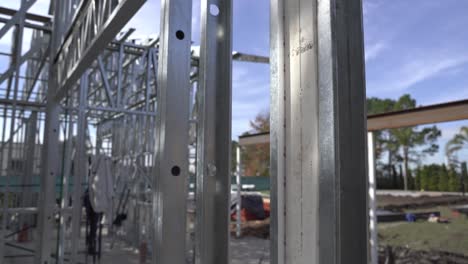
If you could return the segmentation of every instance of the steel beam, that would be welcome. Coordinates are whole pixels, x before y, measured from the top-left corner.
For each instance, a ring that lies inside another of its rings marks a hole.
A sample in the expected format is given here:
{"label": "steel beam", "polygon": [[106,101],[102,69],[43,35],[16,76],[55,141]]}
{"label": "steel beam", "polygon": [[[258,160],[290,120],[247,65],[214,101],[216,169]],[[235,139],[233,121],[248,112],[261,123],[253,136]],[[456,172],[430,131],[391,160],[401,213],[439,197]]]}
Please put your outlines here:
{"label": "steel beam", "polygon": [[[55,65],[49,67],[47,95],[46,117],[44,131],[44,145],[41,162],[42,166],[40,186],[38,226],[38,239],[37,248],[35,256],[35,263],[42,264],[47,264],[52,263],[51,255],[54,237],[53,239],[54,210],[56,192],[55,187],[56,178],[59,174],[57,163],[60,160],[59,155],[59,135],[60,123],[59,116],[61,112],[59,101],[57,101],[55,95],[58,88],[58,83]],[[57,51],[60,41],[61,34],[64,26],[62,13],[60,13],[62,1],[55,1],[53,9],[54,13],[53,31],[51,35],[49,60],[51,61]]]}
{"label": "steel beam", "polygon": [[[56,98],[61,99],[66,93],[79,79],[84,72],[113,39],[122,28],[132,17],[147,0],[126,0],[120,1],[110,14],[107,13],[109,7],[98,4],[98,0],[91,0],[86,3],[84,7],[80,8],[64,41],[54,61],[57,66],[58,72],[58,81],[60,89],[57,91]],[[108,4],[114,3],[114,1],[109,1]]]}
{"label": "steel beam", "polygon": [[231,188],[230,184],[231,172],[230,168],[231,134],[232,42],[232,0],[202,0],[201,5],[201,40],[199,68],[198,106],[197,159],[196,214],[197,219],[196,234],[196,263],[205,264],[224,264],[229,263],[229,232],[230,198]]}
{"label": "steel beam", "polygon": [[241,155],[241,147],[237,145],[236,150],[236,182],[237,188],[236,192],[237,196],[236,207],[236,237],[240,238],[242,234],[242,222],[241,218],[242,200],[242,196],[241,198],[242,192],[242,185],[241,180],[243,173],[243,169]]}
{"label": "steel beam", "polygon": [[[69,204],[69,198],[70,180],[72,172],[72,165],[74,158],[74,151],[73,147],[74,143],[72,139],[73,137],[73,115],[68,114],[66,117],[68,119],[66,125],[65,133],[66,137],[64,138],[65,144],[64,149],[65,159],[61,176],[62,178],[61,183],[62,181],[61,201],[59,221],[58,235],[57,260],[57,264],[64,264],[65,248],[66,250],[65,239],[66,229],[67,227],[66,220],[70,215],[63,211],[70,209]],[[68,104],[72,104],[72,100],[69,100]]]}
{"label": "steel beam", "polygon": [[[20,58],[17,58],[20,66],[25,62],[28,60],[32,59],[34,55],[37,55],[36,52],[40,51],[42,47],[42,43],[32,43],[35,45],[22,56],[19,54],[15,54]],[[1,84],[6,80],[11,77],[14,72],[16,71],[16,67],[12,64],[4,73],[0,74],[0,84]],[[16,73],[19,74],[19,72]]]}
{"label": "steel beam", "polygon": [[[50,27],[46,26],[43,26],[28,22],[25,22],[24,25],[25,28],[29,28],[33,29],[40,30],[44,31],[46,33],[50,33],[51,31]],[[6,18],[0,17],[0,23],[4,23],[5,24],[9,22],[11,20]],[[16,25],[18,24],[17,22]]]}
{"label": "steel beam", "polygon": [[110,89],[110,85],[108,79],[107,73],[104,66],[103,61],[101,56],[98,56],[98,62],[99,72],[100,72],[103,84],[106,94],[107,100],[108,98],[108,103],[110,107],[115,107],[115,104],[113,99],[112,98],[112,93]]}
{"label": "steel beam", "polygon": [[384,129],[397,128],[419,125],[462,120],[468,119],[468,100],[460,100],[462,101],[457,101],[420,107],[399,111],[373,115],[368,116],[368,120],[367,125],[368,131],[375,131]]}
{"label": "steel beam", "polygon": [[83,181],[86,177],[87,173],[87,166],[86,143],[86,130],[87,126],[86,113],[86,107],[87,99],[86,101],[88,82],[88,76],[85,72],[81,78],[80,84],[77,126],[76,158],[75,159],[73,179],[73,188],[72,192],[73,196],[72,213],[72,232],[71,255],[71,264],[78,263],[78,251],[79,241],[81,234],[82,197],[84,193],[82,185]]}
{"label": "steel beam", "polygon": [[271,228],[272,263],[367,263],[367,250],[368,242],[367,178],[365,155],[366,143],[364,61],[363,51],[362,8],[360,0],[271,0],[271,130],[272,222]]}
{"label": "steel beam", "polygon": [[[367,130],[372,131],[421,125],[455,121],[468,119],[468,100],[460,100],[446,103],[422,106],[415,108],[379,114],[367,115]],[[241,146],[270,143],[270,137],[269,132],[263,132],[258,134],[244,135],[239,137],[239,143]]]}
{"label": "steel beam", "polygon": [[268,144],[270,141],[270,133],[268,132],[263,132],[265,133],[261,133],[250,135],[243,135],[239,137],[239,143],[242,147],[243,146],[258,144]]}
{"label": "steel beam", "polygon": [[233,60],[246,62],[261,63],[265,64],[269,64],[269,58],[265,56],[253,55],[234,51],[232,54],[232,56]]}
{"label": "steel beam", "polygon": [[[23,186],[22,188],[21,202],[21,206],[25,208],[28,207],[32,207],[34,203],[33,200],[33,194],[32,189],[24,186],[31,186],[33,182],[34,165],[35,165],[34,161],[36,150],[36,137],[37,129],[38,115],[37,111],[33,111],[30,116],[26,122],[25,137],[25,142],[26,146],[24,150],[24,155],[26,163],[21,182]],[[21,216],[20,221],[20,229],[25,224],[30,227],[33,223],[33,218],[30,216]]]}
{"label": "steel beam", "polygon": [[378,264],[378,241],[377,218],[377,203],[376,190],[377,188],[376,183],[376,179],[375,172],[376,174],[375,161],[375,139],[372,131],[367,133],[368,147],[367,146],[368,154],[368,177],[369,187],[368,192],[369,198],[369,237],[370,259],[369,264]]}
{"label": "steel beam", "polygon": [[[4,261],[6,240],[3,233],[6,232],[8,220],[9,219],[8,214],[9,203],[7,197],[9,197],[9,191],[10,177],[17,173],[11,165],[13,155],[14,155],[13,151],[15,129],[16,123],[20,120],[16,102],[18,100],[19,88],[19,74],[15,74],[14,78],[10,78],[10,84],[12,80],[14,84],[13,89],[11,112],[9,132],[10,138],[9,143],[6,149],[6,181],[5,187],[3,190],[3,206],[1,226],[0,249],[0,260]],[[23,0],[21,2],[20,12],[15,17],[19,22],[13,34],[14,38],[13,52],[12,53],[18,56],[12,59],[12,64],[16,72],[19,73],[21,65],[18,55],[22,54],[22,46],[24,34],[24,16],[26,11],[30,6],[30,2]],[[3,33],[3,29],[9,25],[7,23],[0,31],[0,40]],[[5,150],[5,149],[2,149],[2,155]],[[1,161],[3,164],[3,155]],[[4,125],[5,131],[7,129]]]}
{"label": "steel beam", "polygon": [[154,131],[156,140],[153,191],[154,249],[154,258],[153,263],[164,264],[186,264],[186,205],[188,170],[189,93],[190,83],[190,59],[192,2],[184,0],[162,0],[161,5],[161,37],[158,66],[157,90],[158,88],[156,126]]}
{"label": "steel beam", "polygon": [[30,1],[25,1],[25,4],[22,4],[20,8],[2,28],[0,28],[0,39],[14,26],[18,24],[22,19],[24,24],[24,20],[27,10],[37,1],[35,0],[28,0]]}
{"label": "steel beam", "polygon": [[46,104],[42,103],[26,101],[22,100],[1,99],[0,99],[0,105],[7,106],[13,105],[13,103],[17,103],[15,104],[20,107],[27,108],[42,109],[46,107]]}
{"label": "steel beam", "polygon": [[[46,16],[32,13],[26,13],[25,16],[26,19],[37,22],[48,23],[52,20],[50,16]],[[17,15],[21,10],[20,8],[20,11],[5,7],[0,7],[0,13],[1,15],[5,15],[13,17]],[[35,2],[36,0],[32,1],[30,2]],[[29,9],[29,8],[30,7],[26,8]]]}

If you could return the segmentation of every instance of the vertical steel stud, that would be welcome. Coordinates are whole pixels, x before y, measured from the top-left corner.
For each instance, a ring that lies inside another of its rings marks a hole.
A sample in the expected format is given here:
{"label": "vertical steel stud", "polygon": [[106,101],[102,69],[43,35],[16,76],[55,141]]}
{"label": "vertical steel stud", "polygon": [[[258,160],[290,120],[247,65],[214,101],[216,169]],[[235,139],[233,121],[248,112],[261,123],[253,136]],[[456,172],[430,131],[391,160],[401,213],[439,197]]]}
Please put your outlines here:
{"label": "vertical steel stud", "polygon": [[157,85],[157,120],[155,132],[156,136],[156,153],[153,190],[153,216],[155,229],[154,240],[154,263],[161,264],[185,264],[186,247],[185,243],[186,229],[186,196],[188,173],[188,142],[189,120],[190,60],[191,30],[191,20],[192,2],[184,0],[161,0],[161,31]]}
{"label": "vertical steel stud", "polygon": [[196,258],[196,263],[203,264],[224,264],[229,262],[229,228],[230,196],[231,190],[230,185],[231,119],[232,31],[232,0],[202,0],[201,5],[201,41],[199,71],[199,91],[198,96],[199,108],[197,152],[197,179],[196,196],[197,224],[196,235],[197,239]]}
{"label": "vertical steel stud", "polygon": [[271,263],[367,263],[367,175],[365,159],[366,154],[365,93],[362,22],[362,8],[360,0],[271,0],[271,164],[272,190]]}
{"label": "vertical steel stud", "polygon": [[367,132],[368,146],[368,174],[369,188],[368,192],[369,198],[369,234],[370,260],[369,264],[378,264],[378,241],[377,218],[377,201],[376,192],[377,184],[376,186],[375,153],[375,140],[373,132]]}

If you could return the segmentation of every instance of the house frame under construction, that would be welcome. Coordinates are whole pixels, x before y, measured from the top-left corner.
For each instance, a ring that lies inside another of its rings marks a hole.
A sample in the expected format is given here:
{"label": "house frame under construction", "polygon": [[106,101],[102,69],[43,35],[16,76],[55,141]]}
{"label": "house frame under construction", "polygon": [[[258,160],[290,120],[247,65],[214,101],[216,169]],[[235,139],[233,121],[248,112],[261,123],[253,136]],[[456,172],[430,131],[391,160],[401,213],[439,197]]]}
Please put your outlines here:
{"label": "house frame under construction", "polygon": [[[276,264],[305,263],[376,263],[375,203],[374,199],[372,134],[367,142],[367,127],[374,130],[394,124],[384,115],[377,117],[382,123],[366,121],[362,0],[270,0],[270,58],[232,52],[232,0],[201,0],[201,41],[199,50],[191,47],[192,0],[161,0],[161,25],[159,38],[138,40],[132,38],[133,30],[121,31],[147,0],[51,0],[49,15],[38,15],[28,11],[37,0],[21,0],[18,10],[0,7],[0,39],[11,33],[11,52],[0,52],[0,59],[9,61],[8,68],[0,76],[0,185],[1,213],[0,262],[49,264],[54,263],[85,263],[85,238],[88,231],[83,215],[84,195],[95,185],[112,186],[110,191],[101,195],[115,201],[108,215],[117,216],[125,211],[125,220],[116,224],[112,217],[100,227],[101,244],[114,246],[120,240],[135,248],[148,247],[147,263],[168,264],[198,263],[203,264],[229,263],[229,230],[231,210],[231,150],[232,60],[250,63],[269,63],[271,78],[271,131],[248,144],[270,141],[271,157],[271,261]],[[434,122],[468,118],[467,101],[443,107],[459,107],[446,112],[439,110],[442,116],[430,114]],[[101,165],[113,182],[90,176],[101,170]],[[29,234],[28,244],[17,244],[13,238],[19,234]],[[413,120],[413,125],[428,122],[404,117],[394,119]],[[26,36],[31,36],[30,46],[26,46]]]}

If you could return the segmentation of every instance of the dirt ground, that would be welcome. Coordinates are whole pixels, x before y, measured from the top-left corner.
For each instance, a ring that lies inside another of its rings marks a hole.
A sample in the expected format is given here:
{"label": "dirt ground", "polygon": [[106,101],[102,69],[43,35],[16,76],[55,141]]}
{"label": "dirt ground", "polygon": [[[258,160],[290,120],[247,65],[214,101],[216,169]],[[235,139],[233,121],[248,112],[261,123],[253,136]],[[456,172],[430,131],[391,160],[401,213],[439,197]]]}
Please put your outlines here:
{"label": "dirt ground", "polygon": [[[268,239],[270,238],[270,234],[269,230],[270,226],[270,219],[268,218],[264,220],[252,221],[250,221],[242,223],[242,236],[245,237],[255,237],[263,239]],[[236,233],[236,229],[235,224],[231,224],[231,236],[235,237]]]}
{"label": "dirt ground", "polygon": [[379,247],[379,263],[398,264],[408,264],[412,263],[431,264],[468,264],[468,257],[463,255],[454,253],[439,251],[432,250],[430,251],[414,250],[402,247],[386,247]]}
{"label": "dirt ground", "polygon": [[468,204],[468,197],[454,196],[447,195],[441,196],[432,196],[422,195],[418,197],[408,196],[377,195],[377,200],[378,208],[386,210],[394,211],[398,211],[408,209],[418,209],[429,208],[439,206],[444,206],[462,204]]}
{"label": "dirt ground", "polygon": [[[390,246],[383,243],[379,250],[379,263],[392,264],[398,264],[421,263],[425,264],[440,263],[468,264],[468,255],[460,254],[461,250],[457,253],[439,250],[432,248],[425,250],[418,248],[410,248],[405,245],[394,245]],[[462,204],[468,204],[468,197],[464,197],[451,195],[440,195],[436,196],[424,195],[414,195],[408,196],[400,195],[396,196],[387,194],[377,196],[378,205],[379,209],[394,211],[421,210],[433,209],[436,207],[448,208],[448,206]],[[270,225],[270,219],[260,221],[250,221],[242,224],[242,229],[243,239],[253,238],[268,241],[270,235],[269,231]],[[404,222],[386,224],[390,227],[394,224],[397,226],[408,224]],[[231,226],[231,234],[235,237],[235,225]],[[429,226],[433,231],[436,226]],[[381,236],[381,243],[386,240]],[[456,240],[460,239],[464,240],[467,239],[458,237]],[[452,228],[448,225],[443,228]]]}
{"label": "dirt ground", "polygon": [[467,217],[463,215],[453,214],[450,206],[462,204],[468,204],[468,198],[460,196],[451,195],[431,196],[427,195],[413,196],[403,196],[379,195],[377,199],[379,209],[394,211],[425,211],[429,210],[441,212],[442,216],[449,220],[449,224],[432,224],[425,221],[419,221],[415,223],[400,222],[379,224],[379,256],[380,258],[379,263],[397,264],[404,263],[421,263],[425,264],[434,263],[441,263],[468,264],[467,246],[468,242],[467,229]]}
{"label": "dirt ground", "polygon": [[[418,197],[410,196],[377,195],[378,207],[381,209],[395,211],[401,211],[409,209],[419,209],[432,208],[438,206],[444,206],[460,204],[468,204],[468,197],[452,196],[429,196],[423,195]],[[255,237],[265,239],[269,239],[269,232],[270,220],[269,218],[265,220],[252,221],[244,222],[242,225],[242,233],[244,237]],[[235,237],[235,224],[231,224],[231,234]]]}

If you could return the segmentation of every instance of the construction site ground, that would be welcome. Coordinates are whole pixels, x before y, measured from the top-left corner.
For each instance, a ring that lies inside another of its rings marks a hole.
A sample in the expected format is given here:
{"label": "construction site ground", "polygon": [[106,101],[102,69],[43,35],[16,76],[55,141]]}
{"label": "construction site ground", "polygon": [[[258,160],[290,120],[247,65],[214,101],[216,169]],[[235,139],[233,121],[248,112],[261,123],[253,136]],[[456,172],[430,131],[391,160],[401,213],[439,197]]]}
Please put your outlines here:
{"label": "construction site ground", "polygon": [[[457,205],[468,205],[468,199],[459,194],[452,194],[425,192],[379,191],[377,198],[378,208],[396,212],[413,212],[436,211],[440,212],[442,218],[447,219],[450,223],[430,223],[426,220],[419,220],[413,223],[405,222],[379,223],[378,227],[379,233],[379,248],[380,262],[394,261],[386,263],[447,263],[464,264],[468,263],[468,215],[454,213],[451,207]],[[243,224],[243,239],[233,239],[233,252],[233,256],[261,256],[262,260],[258,257],[256,262],[232,262],[236,263],[268,263],[269,255],[269,219],[261,221],[250,221]],[[230,234],[234,234],[235,229],[233,225]],[[263,253],[258,251],[265,245]],[[241,252],[237,254],[239,248]]]}

